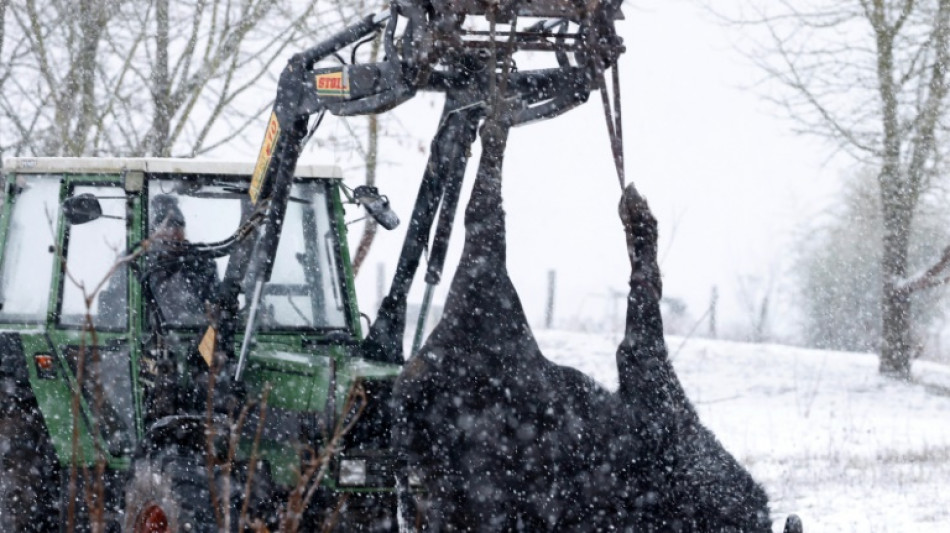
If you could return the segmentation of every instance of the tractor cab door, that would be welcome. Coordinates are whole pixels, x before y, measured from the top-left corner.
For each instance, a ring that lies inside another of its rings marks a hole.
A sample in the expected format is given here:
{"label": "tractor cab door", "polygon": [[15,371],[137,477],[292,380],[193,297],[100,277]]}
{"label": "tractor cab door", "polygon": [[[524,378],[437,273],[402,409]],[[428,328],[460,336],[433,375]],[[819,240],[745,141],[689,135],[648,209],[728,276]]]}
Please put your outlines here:
{"label": "tractor cab door", "polygon": [[79,197],[94,198],[99,210],[95,219],[76,224],[64,216],[59,246],[62,268],[58,276],[54,325],[51,335],[73,378],[81,381],[85,406],[89,413],[85,418],[91,433],[102,438],[110,455],[120,457],[130,455],[136,432],[136,402],[133,393],[132,358],[130,336],[132,311],[127,251],[130,241],[126,193],[116,176],[67,176],[63,184],[64,201]]}
{"label": "tractor cab door", "polygon": [[56,256],[51,251],[56,243],[56,230],[59,220],[58,208],[61,185],[60,177],[43,175],[17,179],[6,196],[6,206],[2,229],[4,245],[0,270],[0,323],[6,328],[19,326],[27,327],[45,324],[49,310],[50,294]]}
{"label": "tractor cab door", "polygon": [[61,280],[61,296],[58,314],[58,325],[65,328],[78,327],[94,327],[98,332],[109,333],[127,331],[129,319],[129,292],[128,269],[124,259],[128,243],[126,216],[126,201],[123,189],[114,185],[77,184],[67,188],[67,198],[88,195],[97,199],[102,214],[94,220],[81,224],[66,224],[62,248],[65,261],[65,274]]}
{"label": "tractor cab door", "polygon": [[[342,344],[355,345],[359,337],[359,318],[343,235],[342,207],[335,181],[323,178],[300,178],[293,184],[269,278],[262,288],[256,306],[251,300],[252,291],[247,280],[239,280],[244,290],[237,298],[236,340],[222,349],[237,354],[252,310],[256,310],[256,325],[250,345],[248,373],[245,377],[250,397],[256,397],[269,382],[274,388],[268,399],[269,406],[294,411],[322,411],[326,405],[330,356],[344,356]],[[213,248],[229,239],[254,207],[246,194],[247,176],[167,175],[148,178],[146,219],[149,239],[174,225],[181,239]],[[197,390],[193,383],[208,366],[198,347],[208,324],[203,295],[214,293],[228,274],[229,248],[221,246],[219,258],[188,261],[193,274],[176,283],[162,283],[182,266],[179,261],[165,262],[154,248],[141,259],[143,278],[142,286],[147,315],[159,306],[164,322],[164,340],[178,368],[190,368],[182,379],[185,390]],[[146,321],[145,328],[154,328],[156,324]],[[152,400],[146,399],[146,412]],[[207,395],[196,399],[207,402]],[[175,302],[175,309],[165,302]]]}
{"label": "tractor cab door", "polygon": [[166,330],[176,337],[191,338],[208,324],[208,310],[205,305],[213,299],[226,265],[227,257],[183,257],[167,252],[177,244],[214,243],[226,240],[240,224],[244,196],[220,180],[194,175],[156,175],[148,180],[147,204],[144,216],[147,221],[146,237],[150,243],[140,262],[142,289],[151,327],[155,326],[156,315]]}
{"label": "tractor cab door", "polygon": [[331,216],[330,201],[326,182],[310,180],[294,184],[286,213],[270,279],[264,286],[260,308],[259,332],[299,331],[324,332],[328,330],[344,330],[349,328],[347,297],[344,287],[344,278],[338,232]]}
{"label": "tractor cab door", "polygon": [[[0,271],[0,328],[17,354],[29,380],[29,394],[34,396],[46,422],[51,442],[64,464],[73,453],[73,424],[78,424],[80,460],[88,465],[95,461],[101,449],[112,464],[130,453],[136,429],[136,402],[133,395],[130,344],[129,280],[117,262],[129,245],[128,205],[119,172],[98,174],[62,171],[41,172],[30,167],[30,172],[17,172],[9,177],[1,234],[3,244]],[[91,200],[82,204],[99,210],[81,219],[64,216],[64,203],[83,194]],[[72,411],[75,390],[81,391],[78,414]]]}
{"label": "tractor cab door", "polygon": [[[352,330],[354,315],[347,286],[331,187],[327,180],[309,179],[294,183],[268,283],[264,286],[258,309],[258,332],[262,334],[297,333],[324,333],[328,330]],[[172,231],[174,238],[193,243],[216,243],[228,239],[252,207],[243,188],[247,181],[227,180],[222,177],[169,176],[149,180],[148,231],[149,238]],[[143,271],[168,329],[182,333],[203,331],[207,324],[207,314],[204,305],[226,274],[228,256],[223,254],[219,258],[183,261],[163,262],[160,246],[145,255]],[[252,291],[246,286],[238,301],[245,321],[250,308],[246,296]],[[178,283],[164,282],[177,275]]]}

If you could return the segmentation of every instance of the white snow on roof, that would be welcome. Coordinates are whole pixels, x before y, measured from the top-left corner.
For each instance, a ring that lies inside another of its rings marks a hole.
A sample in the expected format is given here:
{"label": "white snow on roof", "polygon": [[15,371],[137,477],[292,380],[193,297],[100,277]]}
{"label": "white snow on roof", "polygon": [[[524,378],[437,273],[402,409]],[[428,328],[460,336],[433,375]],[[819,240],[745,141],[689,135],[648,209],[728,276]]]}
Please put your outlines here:
{"label": "white snow on roof", "polygon": [[[34,173],[59,172],[117,173],[123,170],[162,173],[189,173],[239,175],[250,175],[254,168],[254,161],[239,162],[202,159],[170,158],[93,158],[51,157],[49,158],[10,158],[3,161],[3,167],[5,172]],[[342,173],[339,167],[326,165],[301,164],[296,167],[295,176],[303,177],[342,178]]]}

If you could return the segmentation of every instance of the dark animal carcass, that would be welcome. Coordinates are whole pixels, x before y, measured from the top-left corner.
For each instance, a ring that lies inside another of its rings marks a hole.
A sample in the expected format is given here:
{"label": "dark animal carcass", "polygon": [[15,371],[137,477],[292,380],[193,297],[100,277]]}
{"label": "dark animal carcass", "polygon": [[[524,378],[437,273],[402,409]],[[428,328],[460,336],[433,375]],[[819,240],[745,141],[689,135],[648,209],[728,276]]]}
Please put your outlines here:
{"label": "dark animal carcass", "polygon": [[540,352],[506,269],[505,218],[501,203],[501,158],[508,130],[490,119],[482,129],[483,157],[465,216],[466,237],[462,258],[450,288],[443,317],[421,350],[408,361],[393,393],[402,418],[393,438],[423,485],[421,512],[428,529],[435,531],[716,531],[745,532],[770,531],[766,494],[699,421],[670,364],[663,339],[659,303],[661,284],[656,259],[656,221],[632,184],[625,189],[619,206],[632,266],[625,338],[616,352],[621,388],[614,395],[580,372],[550,362]]}

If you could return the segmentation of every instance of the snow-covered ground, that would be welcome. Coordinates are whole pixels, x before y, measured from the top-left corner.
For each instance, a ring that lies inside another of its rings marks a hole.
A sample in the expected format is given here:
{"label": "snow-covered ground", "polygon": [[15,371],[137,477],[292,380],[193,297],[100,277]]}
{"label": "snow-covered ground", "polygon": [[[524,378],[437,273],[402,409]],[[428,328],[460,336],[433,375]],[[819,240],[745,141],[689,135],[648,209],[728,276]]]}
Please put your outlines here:
{"label": "snow-covered ground", "polygon": [[[771,501],[775,531],[780,531],[786,514],[793,512],[801,515],[807,532],[950,532],[950,367],[926,362],[914,362],[914,383],[900,383],[878,376],[874,355],[801,349],[782,346],[668,337],[667,342],[677,373],[705,423],[766,489]],[[601,334],[535,330],[541,349],[553,361],[578,368],[613,390],[618,386],[614,354],[620,337]]]}

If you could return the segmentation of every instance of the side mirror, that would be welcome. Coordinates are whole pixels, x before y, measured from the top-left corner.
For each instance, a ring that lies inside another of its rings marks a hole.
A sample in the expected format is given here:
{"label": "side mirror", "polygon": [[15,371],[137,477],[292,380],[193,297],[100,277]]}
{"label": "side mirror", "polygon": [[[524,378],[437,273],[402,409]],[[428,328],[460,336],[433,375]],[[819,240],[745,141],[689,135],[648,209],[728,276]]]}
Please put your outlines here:
{"label": "side mirror", "polygon": [[354,200],[365,208],[371,217],[386,229],[391,230],[397,227],[400,222],[399,218],[391,208],[387,197],[379,194],[377,188],[369,186],[363,185],[355,188],[353,192]]}
{"label": "side mirror", "polygon": [[67,222],[72,225],[78,225],[93,221],[103,216],[100,202],[92,193],[84,193],[69,198],[64,201],[62,205],[62,212]]}

